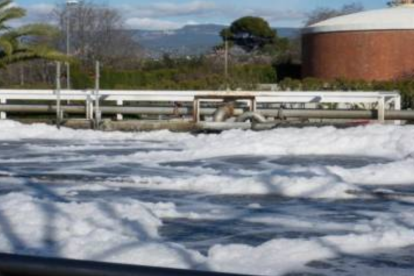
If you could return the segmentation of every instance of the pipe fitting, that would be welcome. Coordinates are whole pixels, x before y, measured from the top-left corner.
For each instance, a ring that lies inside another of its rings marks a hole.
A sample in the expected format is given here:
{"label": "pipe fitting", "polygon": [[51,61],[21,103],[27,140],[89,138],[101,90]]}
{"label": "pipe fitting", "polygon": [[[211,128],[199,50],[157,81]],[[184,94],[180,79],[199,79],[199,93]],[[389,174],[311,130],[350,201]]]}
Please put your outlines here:
{"label": "pipe fitting", "polygon": [[224,122],[228,119],[234,115],[234,107],[233,103],[228,103],[225,105],[220,107],[214,112],[213,117],[213,121],[216,122]]}
{"label": "pipe fitting", "polygon": [[260,113],[254,112],[247,112],[241,115],[237,118],[236,122],[245,122],[249,120],[255,123],[263,123],[267,122],[266,118],[262,115]]}

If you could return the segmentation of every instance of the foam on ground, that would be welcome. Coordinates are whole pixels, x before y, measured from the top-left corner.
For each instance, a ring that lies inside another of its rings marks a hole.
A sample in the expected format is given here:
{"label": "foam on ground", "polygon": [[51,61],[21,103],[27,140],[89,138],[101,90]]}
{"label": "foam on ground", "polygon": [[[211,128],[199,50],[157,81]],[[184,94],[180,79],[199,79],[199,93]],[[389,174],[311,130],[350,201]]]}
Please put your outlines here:
{"label": "foam on ground", "polygon": [[[196,223],[198,218],[220,218],[221,214],[216,212],[213,206],[206,206],[211,212],[205,216],[198,216],[197,212],[181,212],[174,203],[162,202],[154,203],[120,198],[109,201],[100,198],[85,202],[68,201],[66,195],[70,196],[70,189],[66,188],[60,192],[39,190],[37,194],[33,192],[33,186],[18,193],[10,193],[0,197],[0,247],[3,252],[39,255],[156,266],[183,268],[202,269],[258,275],[283,275],[289,272],[309,271],[308,263],[313,261],[328,260],[341,256],[342,254],[355,255],[365,254],[414,245],[414,214],[399,205],[386,214],[379,211],[360,211],[366,219],[347,223],[313,220],[303,212],[303,217],[296,217],[285,215],[274,217],[256,216],[245,220],[257,223],[273,224],[278,227],[318,231],[326,233],[324,236],[298,239],[275,239],[257,246],[250,246],[242,244],[218,244],[212,247],[205,256],[195,251],[174,243],[164,242],[158,233],[164,218],[184,218],[192,220]],[[9,183],[19,185],[19,181],[9,178]],[[246,217],[239,214],[234,213],[234,217]]]}
{"label": "foam on ground", "polygon": [[[414,127],[386,126],[375,125],[341,130],[331,128],[281,129],[263,132],[240,131],[236,130],[214,135],[173,134],[166,131],[150,133],[109,133],[63,129],[59,131],[52,126],[40,125],[23,125],[9,121],[0,121],[2,147],[8,150],[8,143],[29,139],[22,149],[6,151],[8,155],[0,156],[0,191],[5,191],[0,197],[0,251],[9,252],[168,267],[202,269],[261,275],[281,275],[309,270],[308,262],[335,259],[343,255],[356,256],[406,247],[414,245],[414,215],[409,206],[396,202],[385,209],[355,212],[359,217],[350,221],[335,221],[322,217],[323,209],[308,210],[301,206],[289,206],[290,213],[283,209],[273,217],[262,214],[253,216],[251,212],[259,212],[263,206],[254,202],[246,206],[246,210],[199,202],[193,209],[171,202],[146,202],[130,198],[114,197],[109,200],[94,198],[86,200],[74,199],[80,193],[114,193],[124,187],[144,188],[150,190],[171,190],[213,195],[264,195],[273,194],[291,198],[331,199],[352,199],[359,196],[350,192],[364,192],[366,185],[413,185]],[[178,244],[164,241],[160,234],[164,219],[190,219],[194,224],[201,220],[240,219],[246,222],[322,234],[297,239],[277,238],[256,246],[241,244],[215,244],[205,255]],[[391,159],[389,163],[369,165],[353,169],[338,166],[300,165],[284,166],[269,164],[256,167],[254,163],[229,169],[184,165],[177,167],[162,164],[166,162],[205,160],[212,158],[247,156],[293,156],[297,155],[336,155],[382,157]],[[127,176],[108,178],[105,173],[124,163]],[[47,171],[46,178],[18,176],[29,172],[25,169]],[[73,173],[92,179],[85,184],[82,179],[62,180],[58,177]],[[102,154],[98,151],[112,148],[115,140],[120,153],[113,156]],[[47,143],[39,144],[35,141],[44,140],[62,141],[50,149]],[[57,185],[51,187],[42,184],[48,181]],[[64,149],[64,157],[57,154]],[[130,154],[128,149],[139,149]],[[134,175],[130,168],[136,168]]]}
{"label": "foam on ground", "polygon": [[121,199],[117,202],[107,202],[99,200],[91,203],[58,202],[54,200],[42,199],[22,194],[10,194],[0,197],[0,247],[3,252],[26,254],[36,254],[81,259],[171,267],[190,268],[204,259],[199,253],[188,250],[177,244],[162,242],[157,229],[163,224],[149,207],[159,210],[160,206],[150,206],[138,201]]}
{"label": "foam on ground", "polygon": [[329,249],[314,241],[304,240],[299,239],[295,240],[280,239],[270,241],[258,247],[253,247],[245,245],[229,245],[225,246],[219,245],[213,247],[209,252],[209,258],[207,263],[213,270],[237,273],[242,273],[256,275],[283,275],[289,272],[295,271],[296,272],[304,270],[305,264],[315,260],[331,258],[335,256]]}
{"label": "foam on ground", "polygon": [[155,177],[147,178],[134,177],[134,181],[131,185],[145,188],[167,190],[182,190],[215,194],[231,194],[235,195],[248,194],[254,194],[259,195],[272,194],[289,197],[310,198],[351,198],[355,197],[349,192],[360,190],[357,186],[338,181],[337,178],[330,176],[294,176],[290,177],[286,176],[270,176],[246,177],[240,178],[215,175],[201,175],[196,177],[172,178]]}
{"label": "foam on ground", "polygon": [[[235,130],[224,132],[218,135],[202,135],[194,136],[190,134],[175,134],[165,131],[146,133],[126,133],[116,132],[106,133],[87,130],[73,130],[64,128],[59,131],[55,127],[40,124],[34,125],[24,125],[10,121],[0,121],[1,134],[0,140],[43,139],[75,140],[88,141],[123,140],[146,140],[172,142],[184,147],[182,152],[170,157],[169,160],[190,160],[220,156],[251,155],[310,155],[314,154],[323,155],[348,155],[377,156],[395,158],[401,158],[414,154],[414,149],[411,144],[414,133],[414,127],[408,126],[391,126],[374,125],[345,129],[336,129],[332,127],[296,129],[279,129],[262,132],[258,132]],[[155,153],[152,157],[158,158],[159,154]]]}
{"label": "foam on ground", "polygon": [[366,166],[362,168],[351,169],[347,169],[339,167],[330,167],[329,171],[339,176],[345,181],[349,183],[361,184],[370,185],[410,185],[414,184],[414,158],[409,158],[407,159],[401,160],[386,164],[377,164]]}

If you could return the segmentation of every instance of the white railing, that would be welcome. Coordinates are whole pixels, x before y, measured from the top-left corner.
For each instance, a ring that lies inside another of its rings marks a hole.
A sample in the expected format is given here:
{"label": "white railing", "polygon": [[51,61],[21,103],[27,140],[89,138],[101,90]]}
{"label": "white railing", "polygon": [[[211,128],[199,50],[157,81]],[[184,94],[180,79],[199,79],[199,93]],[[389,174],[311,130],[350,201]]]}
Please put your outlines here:
{"label": "white railing", "polygon": [[[122,106],[124,102],[193,102],[196,106],[202,101],[219,101],[230,97],[236,100],[239,99],[243,101],[250,99],[252,105],[259,103],[305,103],[322,104],[327,103],[350,104],[377,104],[378,107],[379,121],[385,121],[385,110],[390,109],[401,110],[401,95],[397,92],[339,92],[335,91],[311,92],[301,92],[297,91],[279,92],[249,91],[151,91],[101,90],[98,95],[100,102],[116,102],[117,106]],[[6,104],[11,100],[22,100],[26,101],[37,100],[56,101],[58,93],[56,90],[20,90],[0,89],[0,104]],[[60,100],[65,101],[83,101],[87,108],[87,118],[93,117],[94,102],[97,96],[94,90],[60,90]],[[0,119],[4,119],[8,116],[2,111]],[[118,119],[122,119],[122,114],[118,114]]]}

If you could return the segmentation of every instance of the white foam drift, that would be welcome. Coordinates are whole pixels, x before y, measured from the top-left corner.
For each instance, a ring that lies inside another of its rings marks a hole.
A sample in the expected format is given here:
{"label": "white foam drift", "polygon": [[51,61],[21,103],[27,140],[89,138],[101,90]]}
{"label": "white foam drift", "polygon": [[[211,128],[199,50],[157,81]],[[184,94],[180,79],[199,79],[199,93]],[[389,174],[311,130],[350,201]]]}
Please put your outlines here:
{"label": "white foam drift", "polygon": [[[414,134],[414,127],[408,126],[388,126],[374,125],[345,129],[336,129],[332,127],[296,129],[279,129],[262,132],[256,132],[235,130],[224,132],[218,135],[202,135],[194,136],[190,134],[175,134],[165,131],[161,131],[149,133],[126,133],[116,132],[106,133],[87,130],[72,130],[63,128],[60,132],[54,127],[40,124],[34,125],[24,125],[10,121],[0,121],[0,127],[3,131],[0,135],[0,140],[43,139],[75,140],[88,141],[123,140],[134,140],[138,142],[144,140],[160,141],[174,143],[183,147],[183,151],[169,156],[168,160],[190,160],[220,156],[249,155],[343,155],[378,156],[394,158],[401,158],[414,153],[414,147],[412,147],[412,138]],[[145,155],[143,161],[160,160],[160,156],[166,158],[165,153],[155,153],[151,155]]]}

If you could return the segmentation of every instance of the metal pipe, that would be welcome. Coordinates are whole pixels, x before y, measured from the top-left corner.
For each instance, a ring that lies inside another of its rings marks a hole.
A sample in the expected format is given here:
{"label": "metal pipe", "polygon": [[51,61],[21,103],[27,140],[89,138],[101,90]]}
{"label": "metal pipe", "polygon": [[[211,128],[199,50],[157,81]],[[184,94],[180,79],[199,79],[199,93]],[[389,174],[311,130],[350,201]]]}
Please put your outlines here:
{"label": "metal pipe", "polygon": [[210,131],[217,132],[235,129],[247,130],[262,131],[274,129],[279,128],[294,128],[315,127],[319,127],[332,126],[338,128],[348,128],[357,126],[359,124],[351,123],[315,123],[287,121],[273,121],[271,122],[260,123],[234,122],[201,122],[196,125],[196,128],[201,131]]}
{"label": "metal pipe", "polygon": [[201,122],[197,123],[196,127],[198,130],[217,131],[222,131],[234,129],[249,130],[252,128],[252,124],[247,122]]}
{"label": "metal pipe", "polygon": [[251,129],[255,131],[262,131],[274,129],[279,128],[294,128],[317,127],[324,127],[328,126],[338,128],[347,128],[354,127],[360,125],[364,125],[351,122],[337,123],[316,122],[310,123],[312,122],[284,121],[269,121],[271,122],[259,123],[254,123],[254,121],[251,125]]}
{"label": "metal pipe", "polygon": [[[0,106],[0,110],[4,112],[11,113],[36,113],[53,114],[57,113],[58,106],[54,105],[2,105],[4,106]],[[69,114],[84,114],[86,111],[86,107],[82,106],[60,106],[62,112]]]}
{"label": "metal pipe", "polygon": [[213,121],[216,122],[223,122],[233,116],[234,112],[234,108],[233,103],[229,103],[225,105],[220,107],[214,112],[213,117]]}
{"label": "metal pipe", "polygon": [[245,122],[250,120],[250,121],[258,123],[264,123],[267,121],[265,117],[261,114],[257,112],[247,112],[239,116],[236,120],[236,122]]}
{"label": "metal pipe", "polygon": [[5,276],[33,276],[37,275],[48,276],[128,276],[241,276],[234,274],[229,274],[210,272],[185,270],[179,269],[161,268],[141,266],[105,263],[86,261],[82,261],[63,259],[26,256],[6,254],[0,254],[0,275]]}
{"label": "metal pipe", "polygon": [[[361,119],[374,120],[378,118],[378,112],[374,110],[322,110],[300,109],[286,109],[282,111],[285,118],[312,119]],[[101,106],[100,111],[104,114],[120,114],[135,115],[139,114],[152,115],[192,115],[192,108],[186,107],[177,108],[171,107],[144,107],[122,106]],[[4,104],[0,106],[0,112],[13,113],[51,113],[56,112],[56,106],[52,105],[24,105]],[[414,111],[410,110],[388,110],[385,114],[386,120],[414,120]],[[67,114],[85,114],[86,110],[85,106],[61,106],[62,110]],[[272,117],[276,117],[280,116],[280,110],[266,109],[260,109],[256,111],[263,116]],[[218,110],[213,108],[203,108],[200,111],[200,115],[211,116]],[[238,116],[244,113],[244,109],[233,109],[233,115]]]}
{"label": "metal pipe", "polygon": [[[283,112],[284,117],[293,118],[301,118],[324,119],[378,119],[378,110],[324,110],[298,109],[296,110],[284,109]],[[414,111],[408,110],[387,110],[385,113],[386,120],[414,120]],[[281,114],[279,110],[258,110],[261,114],[272,117],[276,117]]]}

